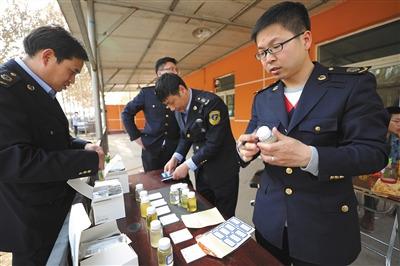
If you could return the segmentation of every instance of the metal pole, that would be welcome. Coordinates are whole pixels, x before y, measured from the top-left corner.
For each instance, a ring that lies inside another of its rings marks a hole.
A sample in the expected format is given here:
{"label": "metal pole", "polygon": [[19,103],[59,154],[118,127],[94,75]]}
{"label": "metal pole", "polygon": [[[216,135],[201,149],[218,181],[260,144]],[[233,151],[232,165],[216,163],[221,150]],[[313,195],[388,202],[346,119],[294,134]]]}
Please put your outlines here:
{"label": "metal pole", "polygon": [[[102,132],[101,113],[99,93],[99,84],[97,68],[97,64],[91,64],[92,91],[94,107],[95,111],[95,123],[96,139],[99,140],[102,138]],[[94,10],[94,0],[87,0],[87,18],[88,32],[90,44],[94,59],[98,58],[97,57],[96,33],[95,25]]]}

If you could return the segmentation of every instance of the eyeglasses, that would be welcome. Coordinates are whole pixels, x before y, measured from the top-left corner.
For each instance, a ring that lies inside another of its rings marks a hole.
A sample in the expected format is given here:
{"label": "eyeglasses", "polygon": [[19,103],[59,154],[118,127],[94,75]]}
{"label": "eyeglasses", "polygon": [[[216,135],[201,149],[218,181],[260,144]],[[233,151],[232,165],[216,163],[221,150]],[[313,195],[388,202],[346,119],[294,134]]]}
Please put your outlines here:
{"label": "eyeglasses", "polygon": [[283,45],[300,36],[306,32],[304,31],[300,33],[285,41],[280,43],[274,44],[273,46],[266,49],[264,49],[256,53],[255,56],[257,60],[261,60],[266,58],[267,56],[267,54],[275,54],[283,50]]}

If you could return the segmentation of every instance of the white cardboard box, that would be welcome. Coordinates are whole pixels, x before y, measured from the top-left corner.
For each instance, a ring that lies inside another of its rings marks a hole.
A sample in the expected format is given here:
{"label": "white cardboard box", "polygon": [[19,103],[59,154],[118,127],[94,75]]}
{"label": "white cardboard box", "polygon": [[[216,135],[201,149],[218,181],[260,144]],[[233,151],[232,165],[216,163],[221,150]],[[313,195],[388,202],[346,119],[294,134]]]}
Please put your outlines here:
{"label": "white cardboard box", "polygon": [[[115,220],[110,222],[106,223],[87,229],[91,224],[89,219],[81,203],[79,203],[72,206],[70,214],[69,227],[69,236],[73,265],[78,266],[79,262],[79,254],[80,246],[86,243],[116,235],[121,234],[118,228]],[[134,250],[129,245],[130,239],[128,243],[122,243],[114,244],[91,256],[81,261],[79,265],[138,265],[138,257]]]}
{"label": "white cardboard box", "polygon": [[121,185],[118,179],[115,179],[103,181],[96,181],[94,187],[89,185],[81,179],[77,178],[78,179],[70,179],[67,183],[78,192],[88,198],[92,200],[92,207],[94,222],[95,225],[105,222],[125,217],[125,212],[124,197],[122,191]]}
{"label": "white cardboard box", "polygon": [[92,207],[94,223],[95,225],[125,217],[124,198],[121,185],[118,179],[110,179],[112,180],[100,181],[96,181],[93,190]]}
{"label": "white cardboard box", "polygon": [[104,179],[107,180],[113,179],[117,179],[119,180],[121,184],[123,189],[123,193],[129,193],[129,181],[128,174],[125,168],[125,166],[123,162],[121,157],[119,155],[115,155],[108,164],[106,164],[104,171]]}

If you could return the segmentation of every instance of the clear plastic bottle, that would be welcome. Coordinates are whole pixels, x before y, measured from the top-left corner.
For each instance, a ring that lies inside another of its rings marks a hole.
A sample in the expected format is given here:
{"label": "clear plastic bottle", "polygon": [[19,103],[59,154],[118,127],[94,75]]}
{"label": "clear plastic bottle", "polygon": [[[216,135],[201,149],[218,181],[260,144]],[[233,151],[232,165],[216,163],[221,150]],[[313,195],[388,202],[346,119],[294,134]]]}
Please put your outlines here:
{"label": "clear plastic bottle", "polygon": [[187,210],[190,212],[195,212],[197,209],[197,201],[195,196],[195,192],[194,191],[190,191],[188,194],[187,205]]}
{"label": "clear plastic bottle", "polygon": [[168,237],[164,237],[159,240],[157,253],[158,257],[158,265],[161,266],[172,266],[174,262],[172,248],[170,240]]}
{"label": "clear plastic bottle", "polygon": [[163,237],[163,233],[161,223],[158,219],[151,221],[150,226],[150,242],[152,247],[157,248],[159,240]]}
{"label": "clear plastic bottle", "polygon": [[139,202],[141,202],[141,197],[144,196],[148,196],[148,194],[147,190],[143,190],[139,192]]}
{"label": "clear plastic bottle", "polygon": [[150,229],[150,225],[151,221],[155,220],[157,219],[157,215],[155,207],[151,206],[150,206],[148,207],[147,208],[147,217],[146,215],[147,228]]}
{"label": "clear plastic bottle", "polygon": [[150,205],[149,199],[148,196],[144,196],[141,198],[140,207],[141,217],[146,218],[147,216],[147,209]]}
{"label": "clear plastic bottle", "polygon": [[183,189],[182,194],[180,199],[180,203],[181,207],[185,208],[186,210],[187,208],[187,202],[189,190],[190,189],[187,188]]}
{"label": "clear plastic bottle", "polygon": [[179,203],[179,194],[178,187],[174,186],[176,185],[171,185],[170,190],[170,203],[174,205],[178,205]]}
{"label": "clear plastic bottle", "polygon": [[140,202],[140,196],[139,194],[141,190],[142,192],[143,188],[143,184],[139,183],[140,184],[136,184],[135,189],[135,200],[138,202]]}

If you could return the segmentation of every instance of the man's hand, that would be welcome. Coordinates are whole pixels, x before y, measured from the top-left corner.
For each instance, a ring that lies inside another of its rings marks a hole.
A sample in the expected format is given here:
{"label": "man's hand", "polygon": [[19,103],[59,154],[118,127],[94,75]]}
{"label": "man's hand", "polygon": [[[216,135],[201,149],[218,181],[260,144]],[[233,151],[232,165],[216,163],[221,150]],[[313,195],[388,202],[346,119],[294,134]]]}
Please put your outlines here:
{"label": "man's hand", "polygon": [[258,141],[258,137],[254,134],[244,134],[239,137],[237,146],[238,150],[239,153],[243,161],[247,162],[251,160],[260,150],[258,146],[256,144]]}
{"label": "man's hand", "polygon": [[145,148],[142,141],[141,137],[140,137],[135,140],[134,141],[140,146],[141,146],[142,149],[145,150]]}
{"label": "man's hand", "polygon": [[95,144],[89,143],[87,143],[84,148],[86,150],[96,151],[98,155],[99,161],[99,170],[103,170],[104,169],[105,159],[105,155],[103,149],[99,146]]}
{"label": "man's hand", "polygon": [[259,142],[257,144],[261,152],[261,156],[264,162],[272,165],[294,167],[306,167],[311,159],[311,148],[303,143],[293,138],[286,136],[282,134],[274,127],[272,131],[274,136],[276,136],[277,140],[276,142],[270,144]]}
{"label": "man's hand", "polygon": [[175,169],[178,163],[178,161],[175,157],[171,157],[171,158],[166,164],[164,167],[164,172],[172,173]]}
{"label": "man's hand", "polygon": [[173,173],[173,179],[176,180],[182,179],[185,178],[188,174],[189,168],[186,163],[183,163],[177,167]]}

